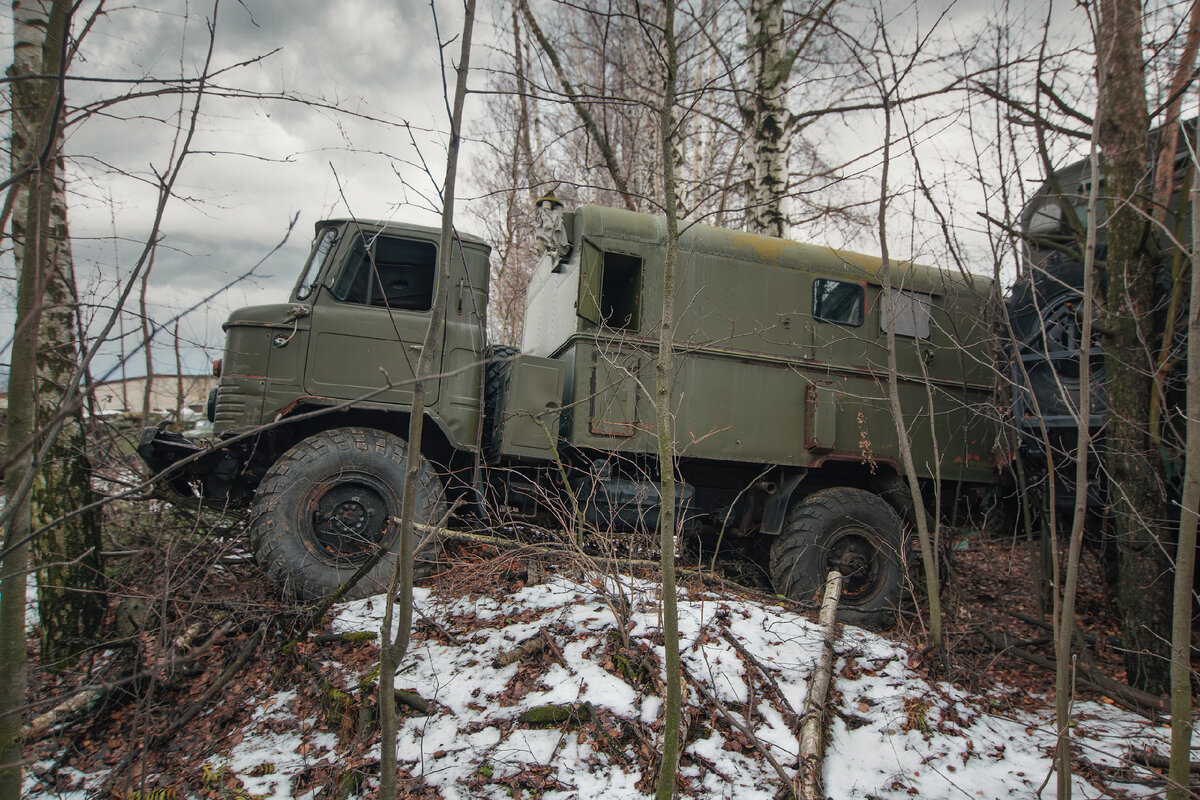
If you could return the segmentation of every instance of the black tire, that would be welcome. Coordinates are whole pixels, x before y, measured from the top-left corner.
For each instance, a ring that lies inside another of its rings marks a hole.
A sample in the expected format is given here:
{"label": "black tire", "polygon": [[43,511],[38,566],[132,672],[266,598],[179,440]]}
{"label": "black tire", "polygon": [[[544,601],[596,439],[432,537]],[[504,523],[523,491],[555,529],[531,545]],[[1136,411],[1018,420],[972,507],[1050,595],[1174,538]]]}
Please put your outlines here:
{"label": "black tire", "polygon": [[[283,454],[270,468],[257,490],[250,518],[250,542],[258,562],[291,600],[310,601],[326,598],[348,581],[382,544],[382,532],[390,539],[385,554],[343,597],[354,600],[387,590],[399,552],[398,520],[402,509],[407,444],[397,436],[372,428],[350,427],[324,431],[304,439]],[[414,519],[417,523],[436,524],[441,516],[440,483],[425,461],[421,458]],[[414,553],[418,568],[436,554],[436,537],[415,532]]]}
{"label": "black tire", "polygon": [[[1079,356],[1082,334],[1081,309],[1084,265],[1073,261],[1051,263],[1035,269],[1033,278],[1015,284],[1007,305],[1015,339],[1014,354],[1036,354],[1041,359],[1025,362],[1028,379],[1028,392],[1037,399],[1037,407],[1044,417],[1056,417],[1069,421],[1061,423],[1074,430],[1074,421],[1068,419],[1077,406],[1081,374]],[[1092,415],[1104,415],[1107,407],[1103,352],[1097,335],[1092,344],[1090,383],[1090,406]],[[1024,379],[1019,370],[1013,376],[1018,383]],[[1033,412],[1032,404],[1026,401],[1026,414]]]}
{"label": "black tire", "polygon": [[484,354],[486,361],[484,381],[484,405],[483,452],[488,463],[493,463],[499,457],[499,443],[496,438],[498,421],[496,413],[504,386],[504,378],[510,361],[520,353],[518,348],[507,345],[489,345]]}
{"label": "black tire", "polygon": [[776,592],[798,601],[819,601],[828,572],[836,567],[843,575],[843,588],[837,617],[841,621],[873,628],[884,628],[894,624],[905,586],[903,527],[899,516],[882,498],[865,490],[848,487],[838,487],[816,491],[790,510],[783,532],[771,544],[770,571]]}

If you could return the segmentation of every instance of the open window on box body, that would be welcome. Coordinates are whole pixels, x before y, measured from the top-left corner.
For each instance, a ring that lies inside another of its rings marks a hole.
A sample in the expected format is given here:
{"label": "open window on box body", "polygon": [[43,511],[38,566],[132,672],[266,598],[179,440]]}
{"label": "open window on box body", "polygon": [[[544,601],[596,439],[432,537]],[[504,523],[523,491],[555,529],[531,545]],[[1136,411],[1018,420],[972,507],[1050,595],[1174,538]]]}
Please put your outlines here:
{"label": "open window on box body", "polygon": [[578,315],[594,323],[619,330],[639,331],[643,280],[643,259],[634,255],[602,250],[585,240],[581,260],[579,295],[577,305]]}

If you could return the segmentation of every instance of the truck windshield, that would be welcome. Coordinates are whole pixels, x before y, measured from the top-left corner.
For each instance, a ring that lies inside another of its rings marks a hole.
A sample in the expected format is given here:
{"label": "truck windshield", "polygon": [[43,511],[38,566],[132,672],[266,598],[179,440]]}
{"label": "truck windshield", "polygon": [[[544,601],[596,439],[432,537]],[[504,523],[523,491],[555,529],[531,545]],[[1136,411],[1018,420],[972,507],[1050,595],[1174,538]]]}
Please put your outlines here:
{"label": "truck windshield", "polygon": [[315,289],[321,272],[321,268],[337,238],[337,229],[332,227],[322,229],[318,234],[312,250],[301,275],[296,292],[297,299],[303,300],[309,297]]}

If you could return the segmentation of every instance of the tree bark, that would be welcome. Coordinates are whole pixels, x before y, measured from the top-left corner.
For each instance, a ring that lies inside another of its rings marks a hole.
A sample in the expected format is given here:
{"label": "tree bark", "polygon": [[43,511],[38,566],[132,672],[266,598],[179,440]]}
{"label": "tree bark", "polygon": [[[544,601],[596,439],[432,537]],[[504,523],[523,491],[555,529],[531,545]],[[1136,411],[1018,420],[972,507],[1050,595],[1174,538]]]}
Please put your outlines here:
{"label": "tree bark", "polygon": [[1194,165],[1191,195],[1191,280],[1188,319],[1186,462],[1182,496],[1176,561],[1172,617],[1171,700],[1171,737],[1168,800],[1184,800],[1188,795],[1192,730],[1192,700],[1190,660],[1192,628],[1192,594],[1197,533],[1197,510],[1200,506],[1200,251],[1196,248],[1200,239],[1200,165]]}
{"label": "tree bark", "polygon": [[[77,297],[67,222],[67,207],[62,145],[63,96],[59,79],[27,80],[35,75],[57,76],[63,68],[67,34],[68,18],[46,17],[47,0],[14,2],[14,18],[33,13],[22,24],[23,35],[15,42],[11,77],[27,79],[15,83],[11,164],[14,175],[34,156],[39,160],[38,182],[49,186],[50,201],[37,209],[36,224],[29,215],[29,185],[15,185],[17,213],[13,216],[14,262],[19,274],[30,268],[35,274],[38,309],[34,430],[44,430],[59,413],[66,419],[39,472],[31,494],[31,524],[37,528],[93,501],[82,405],[62,408],[66,390],[83,358],[76,313]],[[33,543],[38,565],[38,603],[43,658],[50,664],[64,663],[95,639],[106,610],[98,509],[76,516],[39,536]],[[38,236],[38,261],[27,261],[22,245],[30,235]]]}
{"label": "tree bark", "polygon": [[785,222],[783,204],[787,186],[786,163],[787,145],[785,139],[787,86],[795,53],[788,52],[783,31],[783,0],[751,0],[747,9],[747,48],[750,53],[751,90],[748,104],[742,111],[746,124],[746,138],[750,146],[745,168],[747,188],[747,231],[778,237],[783,237]]}
{"label": "tree bark", "polygon": [[1127,676],[1130,684],[1159,695],[1168,689],[1169,644],[1162,634],[1170,628],[1170,530],[1161,459],[1156,443],[1158,433],[1149,429],[1153,366],[1146,352],[1157,352],[1154,324],[1154,265],[1144,252],[1146,153],[1149,120],[1146,105],[1142,41],[1141,4],[1136,0],[1104,0],[1097,5],[1099,18],[1100,148],[1105,160],[1107,233],[1106,374],[1110,395],[1105,444],[1119,576],[1117,605],[1126,652]]}
{"label": "tree bark", "polygon": [[[23,196],[18,195],[15,216],[24,219],[23,239],[13,248],[20,251],[17,294],[17,318],[12,348],[7,419],[7,453],[11,462],[5,477],[6,496],[13,507],[5,539],[6,556],[0,566],[0,800],[15,800],[21,796],[21,712],[25,705],[26,681],[25,602],[29,547],[24,541],[31,528],[33,499],[19,492],[33,461],[35,429],[38,423],[37,388],[37,340],[42,311],[45,276],[39,268],[49,248],[50,210],[54,192],[54,166],[57,137],[59,80],[15,80],[13,97],[14,119],[13,152],[24,156],[22,169],[35,164]],[[15,26],[13,75],[58,74],[70,16],[68,0],[55,0],[51,6],[40,0],[18,0],[13,5]],[[19,118],[33,121],[32,125],[22,124]],[[38,116],[37,109],[52,111]]]}
{"label": "tree bark", "polygon": [[679,754],[679,732],[681,713],[681,680],[675,567],[676,499],[674,423],[671,406],[675,313],[675,275],[678,257],[678,228],[673,151],[675,130],[674,107],[676,99],[677,57],[675,34],[675,1],[666,0],[664,11],[665,78],[662,101],[659,111],[659,132],[662,161],[663,196],[666,232],[662,292],[662,309],[656,369],[655,396],[661,504],[659,522],[666,685],[662,757],[657,778],[656,795],[657,800],[669,800],[674,796],[676,768]]}
{"label": "tree bark", "polygon": [[810,681],[809,692],[804,704],[800,742],[799,770],[794,786],[794,793],[801,800],[817,800],[824,797],[823,784],[825,702],[831,682],[836,636],[836,614],[842,586],[842,575],[835,570],[828,573],[819,619],[822,629],[823,644],[820,658]]}
{"label": "tree bark", "polygon": [[[400,528],[401,547],[395,575],[387,597],[384,622],[381,634],[381,667],[378,702],[380,708],[381,748],[380,760],[381,778],[379,797],[383,800],[396,800],[396,730],[394,688],[395,670],[406,653],[411,632],[412,614],[414,509],[419,478],[426,385],[438,368],[438,357],[442,349],[444,321],[448,296],[452,246],[455,240],[453,221],[457,168],[476,4],[476,0],[466,0],[460,54],[450,120],[449,142],[442,194],[442,213],[436,286],[428,327],[414,374],[412,406],[410,416]],[[392,608],[398,582],[401,602],[397,616],[395,638],[391,637]]]}

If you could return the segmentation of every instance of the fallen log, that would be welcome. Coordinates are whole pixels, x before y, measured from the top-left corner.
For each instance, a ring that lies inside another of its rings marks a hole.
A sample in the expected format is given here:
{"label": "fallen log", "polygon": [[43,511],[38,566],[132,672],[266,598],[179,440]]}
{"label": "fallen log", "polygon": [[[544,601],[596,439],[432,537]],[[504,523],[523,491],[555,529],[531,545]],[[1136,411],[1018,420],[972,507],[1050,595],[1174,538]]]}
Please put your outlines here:
{"label": "fallen log", "polygon": [[828,574],[819,619],[824,634],[821,655],[813,675],[803,709],[800,742],[799,770],[794,783],[794,792],[800,800],[819,800],[824,797],[823,786],[823,776],[825,703],[831,681],[832,668],[834,660],[834,645],[837,637],[836,614],[842,586],[842,575],[835,569]]}
{"label": "fallen log", "polygon": [[[1160,769],[1168,769],[1170,765],[1170,758],[1145,749],[1130,750],[1128,756],[1129,760],[1134,763]],[[1189,768],[1190,772],[1200,772],[1200,763],[1195,762],[1191,762]]]}
{"label": "fallen log", "polygon": [[542,630],[530,637],[511,650],[499,654],[493,659],[492,666],[498,669],[512,664],[540,652],[546,648],[549,642],[547,634]]}
{"label": "fallen log", "polygon": [[396,702],[409,707],[422,714],[428,715],[429,711],[429,701],[415,692],[398,689],[394,689],[394,694]]}
{"label": "fallen log", "polygon": [[518,716],[518,722],[527,724],[543,726],[555,726],[566,723],[580,725],[592,719],[592,709],[589,703],[574,703],[572,704],[550,704],[531,707]]}

